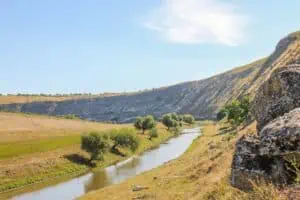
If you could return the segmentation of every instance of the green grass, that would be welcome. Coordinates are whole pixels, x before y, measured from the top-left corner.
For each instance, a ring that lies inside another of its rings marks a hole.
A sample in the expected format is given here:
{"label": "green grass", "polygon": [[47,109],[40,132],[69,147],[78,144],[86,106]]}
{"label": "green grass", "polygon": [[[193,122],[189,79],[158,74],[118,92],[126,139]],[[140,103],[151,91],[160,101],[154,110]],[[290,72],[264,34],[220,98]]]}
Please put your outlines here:
{"label": "green grass", "polygon": [[5,159],[35,153],[48,151],[66,147],[73,145],[80,144],[80,139],[81,139],[80,135],[72,135],[68,136],[64,136],[52,138],[33,140],[23,141],[11,143],[1,143],[0,146],[0,159]]}
{"label": "green grass", "polygon": [[[58,182],[59,180],[64,181],[71,178],[88,172],[91,168],[86,165],[72,162],[66,159],[61,163],[54,166],[41,169],[25,171],[25,176],[0,177],[0,198],[9,198],[19,193],[26,191],[26,192],[30,191],[34,188],[41,188]],[[66,147],[70,145],[77,144],[80,142],[80,136],[67,136],[63,137],[37,141],[26,142],[10,144],[5,144],[0,146],[0,158],[4,158],[27,154],[35,152],[47,151],[61,147]],[[122,149],[122,151],[126,152],[127,157],[122,157],[108,152],[104,154],[104,161],[98,161],[97,167],[92,170],[99,170],[123,160],[135,154],[139,154],[156,147],[170,138],[175,135],[163,129],[159,129],[159,137],[149,140],[147,135],[140,135],[141,139],[140,145],[136,152],[134,153],[126,149]],[[28,148],[29,144],[33,148]]]}

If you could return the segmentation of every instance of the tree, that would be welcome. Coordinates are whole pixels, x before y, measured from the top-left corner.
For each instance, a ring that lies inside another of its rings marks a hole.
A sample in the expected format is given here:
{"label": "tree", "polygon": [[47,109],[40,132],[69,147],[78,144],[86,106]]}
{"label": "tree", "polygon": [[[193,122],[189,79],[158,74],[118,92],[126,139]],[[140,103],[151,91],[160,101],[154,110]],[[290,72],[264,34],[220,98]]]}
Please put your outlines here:
{"label": "tree", "polygon": [[180,121],[180,117],[175,113],[172,113],[170,114],[172,119],[176,121]]}
{"label": "tree", "polygon": [[140,141],[139,139],[132,129],[127,129],[123,128],[125,129],[116,130],[113,132],[112,132],[110,137],[113,142],[112,150],[115,152],[117,147],[127,147],[131,149],[131,151],[135,151],[138,147],[140,143]]}
{"label": "tree", "polygon": [[156,128],[152,128],[154,129],[151,129],[149,135],[149,139],[152,140],[152,138],[157,138],[158,136],[158,130]]}
{"label": "tree", "polygon": [[241,100],[234,100],[223,108],[221,110],[218,114],[217,118],[220,120],[226,117],[227,117],[227,119],[232,125],[237,126],[246,121],[250,111],[250,99],[247,95],[246,97],[241,98]]}
{"label": "tree", "polygon": [[189,114],[185,114],[187,115],[183,115],[183,120],[185,123],[192,124],[195,122],[195,118],[191,115]]}
{"label": "tree", "polygon": [[81,149],[89,153],[91,157],[91,159],[89,160],[103,159],[103,154],[109,147],[108,136],[95,132],[93,132],[87,135],[83,135],[81,138]]}
{"label": "tree", "polygon": [[143,126],[143,118],[139,116],[140,117],[137,117],[134,123],[134,127],[139,130],[142,130]]}
{"label": "tree", "polygon": [[140,129],[138,130],[142,130],[143,135],[145,131],[148,130],[149,130],[155,127],[156,125],[156,123],[153,117],[154,116],[148,115],[145,117],[137,117],[136,120],[134,124],[135,128]]}
{"label": "tree", "polygon": [[168,129],[168,130],[173,127],[175,127],[179,125],[177,121],[174,119],[174,115],[172,114],[165,114],[165,116],[164,114],[162,118],[162,122]]}
{"label": "tree", "polygon": [[228,116],[228,110],[226,108],[222,108],[217,114],[217,120],[219,121],[223,119]]}

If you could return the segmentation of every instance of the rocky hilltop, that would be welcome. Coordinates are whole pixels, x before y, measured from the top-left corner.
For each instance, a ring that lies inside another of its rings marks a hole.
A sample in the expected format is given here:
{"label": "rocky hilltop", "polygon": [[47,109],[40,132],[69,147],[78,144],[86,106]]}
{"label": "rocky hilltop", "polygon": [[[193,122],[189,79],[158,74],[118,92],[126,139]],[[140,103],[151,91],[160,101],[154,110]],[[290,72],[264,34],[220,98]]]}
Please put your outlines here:
{"label": "rocky hilltop", "polygon": [[199,119],[214,119],[219,109],[228,102],[243,95],[248,95],[253,96],[264,80],[269,77],[272,71],[279,66],[286,65],[290,63],[294,63],[293,60],[297,55],[299,58],[299,46],[298,44],[300,32],[296,32],[281,40],[272,54],[267,58],[262,59],[252,63],[215,76],[202,80],[183,83],[167,87],[160,88],[149,91],[105,97],[97,97],[85,99],[68,100],[58,102],[54,101],[50,102],[37,102],[17,104],[0,105],[0,110],[20,112],[26,112],[51,115],[62,115],[73,114],[83,119],[98,121],[105,121],[128,122],[133,120],[136,116],[141,115],[152,114],[158,117],[167,112],[190,113],[194,115]]}
{"label": "rocky hilltop", "polygon": [[287,58],[288,62],[276,62],[269,67],[270,74],[266,75],[267,79],[258,89],[253,102],[253,106],[252,110],[257,122],[257,135],[245,135],[237,142],[235,154],[232,165],[232,184],[237,187],[244,189],[250,189],[252,184],[248,180],[260,180],[271,181],[280,185],[288,185],[293,184],[298,175],[294,167],[300,163],[300,38],[298,32],[291,35],[280,42],[277,49],[289,47],[284,51],[287,51],[284,58]]}

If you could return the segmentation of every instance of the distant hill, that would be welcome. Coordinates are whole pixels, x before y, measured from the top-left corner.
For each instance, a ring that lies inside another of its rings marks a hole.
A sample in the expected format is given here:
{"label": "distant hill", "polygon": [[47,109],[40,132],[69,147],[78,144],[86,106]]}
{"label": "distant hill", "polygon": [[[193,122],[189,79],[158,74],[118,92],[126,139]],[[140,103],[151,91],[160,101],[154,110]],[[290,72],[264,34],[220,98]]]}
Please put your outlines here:
{"label": "distant hill", "polygon": [[128,122],[133,120],[136,116],[141,115],[152,114],[158,117],[167,112],[188,113],[192,113],[199,119],[214,119],[219,109],[228,102],[244,95],[249,95],[253,97],[257,89],[262,83],[269,76],[271,71],[279,66],[293,64],[300,64],[300,32],[298,31],[289,35],[281,40],[278,44],[274,52],[268,57],[259,60],[249,64],[203,80],[187,82],[171,86],[154,89],[149,91],[116,95],[111,96],[87,98],[83,99],[69,99],[61,101],[50,101],[23,103],[19,103],[0,105],[0,110],[10,111],[25,112],[52,115],[62,115],[73,114],[80,118],[97,121],[107,121]]}

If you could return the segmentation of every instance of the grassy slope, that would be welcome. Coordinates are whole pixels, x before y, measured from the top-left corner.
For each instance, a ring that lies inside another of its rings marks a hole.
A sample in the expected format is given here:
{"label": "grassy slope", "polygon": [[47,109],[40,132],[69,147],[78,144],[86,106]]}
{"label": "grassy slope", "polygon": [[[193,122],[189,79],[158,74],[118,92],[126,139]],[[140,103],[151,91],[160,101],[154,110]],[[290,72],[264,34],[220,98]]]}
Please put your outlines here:
{"label": "grassy slope", "polygon": [[15,142],[20,142],[22,141],[46,139],[53,137],[67,136],[71,136],[78,135],[86,131],[105,130],[114,128],[119,127],[126,127],[129,125],[120,125],[101,123],[90,122],[81,120],[70,120],[61,118],[45,116],[29,114],[14,113],[10,113],[0,112],[0,131],[1,139],[0,143]]}
{"label": "grassy slope", "polygon": [[[128,127],[132,127],[132,124],[118,125],[88,122],[80,120],[69,120],[43,116],[19,114],[7,113],[0,113],[0,134],[3,139],[0,143],[0,199],[20,192],[33,189],[30,187],[23,188],[23,186],[43,182],[43,185],[72,177],[86,172],[90,169],[87,164],[88,155],[80,149],[80,134],[84,132],[96,130],[100,131],[115,128]],[[159,124],[159,129],[160,137],[156,138],[151,141],[145,136],[140,135],[141,139],[141,144],[136,153],[139,153],[158,145],[173,135],[166,131],[164,127]],[[105,161],[97,163],[99,168],[105,167],[125,158],[113,154],[107,153],[105,156]],[[20,190],[7,193],[3,192],[19,188]],[[130,157],[130,152],[126,151]]]}
{"label": "grassy slope", "polygon": [[0,104],[4,104],[21,103],[39,102],[48,101],[60,101],[73,100],[86,99],[98,97],[106,97],[110,96],[119,95],[118,93],[105,93],[101,94],[85,95],[81,95],[63,96],[26,96],[18,95],[0,96]]}
{"label": "grassy slope", "polygon": [[[239,136],[246,133],[255,132],[255,124],[252,124],[239,132],[238,136],[234,136],[230,132],[225,134],[225,129],[219,127],[216,124],[208,123],[203,126],[203,136],[196,140],[183,156],[166,164],[120,184],[111,186],[88,194],[81,198],[85,200],[98,199],[107,199],[111,200],[118,199],[157,199],[168,200],[180,199],[219,200],[227,200],[250,199],[250,195],[236,189],[230,186],[228,179],[232,157],[234,150],[234,144]],[[149,187],[149,189],[137,192],[132,192],[132,185],[140,185]],[[275,189],[270,187],[265,187],[275,195],[278,195]],[[273,195],[271,198],[264,194],[266,200],[276,199]]]}

